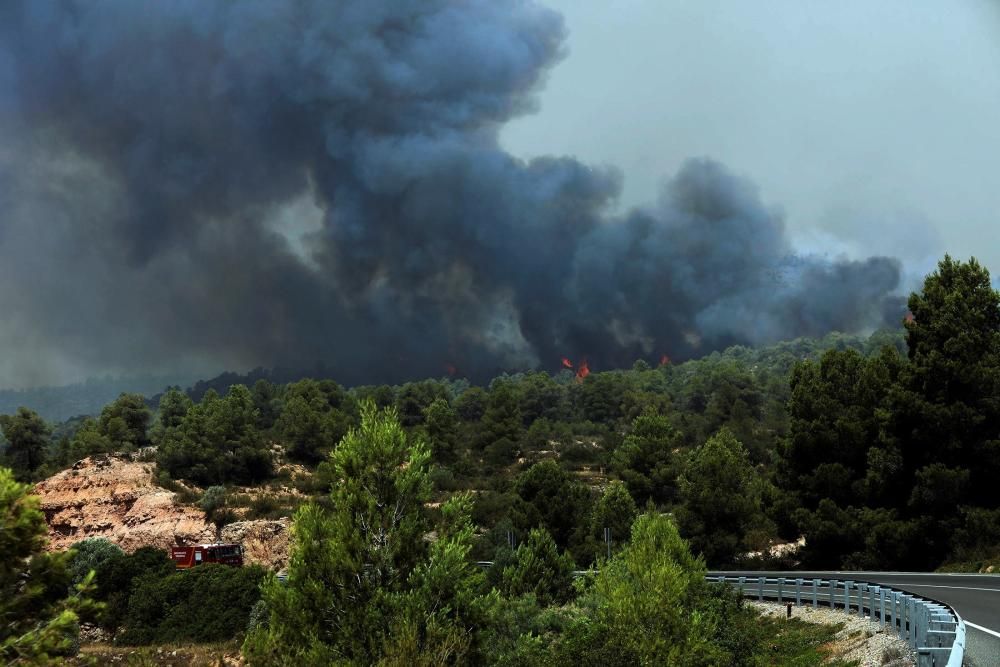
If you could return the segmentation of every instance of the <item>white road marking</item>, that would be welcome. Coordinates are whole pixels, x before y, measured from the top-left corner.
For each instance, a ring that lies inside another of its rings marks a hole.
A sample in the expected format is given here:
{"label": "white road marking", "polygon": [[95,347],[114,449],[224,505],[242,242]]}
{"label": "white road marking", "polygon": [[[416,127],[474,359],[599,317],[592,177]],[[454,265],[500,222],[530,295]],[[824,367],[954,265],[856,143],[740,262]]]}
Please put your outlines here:
{"label": "white road marking", "polygon": [[939,588],[961,590],[966,590],[983,591],[1000,593],[1000,588],[983,588],[971,587],[951,586],[903,582],[892,582],[892,585],[913,588]]}
{"label": "white road marking", "polygon": [[973,623],[966,620],[965,622],[966,626],[968,626],[980,631],[991,635],[995,637],[1000,638],[1000,632],[995,631],[979,625]]}
{"label": "white road marking", "polygon": [[814,572],[822,574],[865,575],[907,576],[911,575],[941,577],[997,577],[1000,581],[1000,573],[955,573],[903,571],[816,571],[811,570],[807,572]]}

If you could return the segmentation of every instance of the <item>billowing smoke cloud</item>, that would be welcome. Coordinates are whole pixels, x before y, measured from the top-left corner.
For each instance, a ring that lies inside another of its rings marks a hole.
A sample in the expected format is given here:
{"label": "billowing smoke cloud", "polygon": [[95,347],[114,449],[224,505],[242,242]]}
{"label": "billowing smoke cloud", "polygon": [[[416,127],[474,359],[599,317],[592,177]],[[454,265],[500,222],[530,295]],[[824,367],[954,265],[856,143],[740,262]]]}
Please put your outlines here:
{"label": "billowing smoke cloud", "polygon": [[619,174],[567,158],[515,159],[498,147],[497,132],[506,119],[531,111],[547,70],[560,59],[564,30],[559,15],[526,0],[471,0],[154,2],[66,0],[16,0],[0,5],[0,325],[0,385],[34,384],[91,372],[264,366],[311,367],[319,361],[349,384],[442,374],[446,362],[479,379],[503,368],[557,366],[560,356],[587,357],[597,369],[664,352],[676,358],[730,344],[870,327],[899,316],[897,263],[885,258],[840,263],[794,256],[779,213],[764,207],[753,187],[711,160],[690,161],[666,186],[659,204],[623,217],[609,213],[621,186]]}

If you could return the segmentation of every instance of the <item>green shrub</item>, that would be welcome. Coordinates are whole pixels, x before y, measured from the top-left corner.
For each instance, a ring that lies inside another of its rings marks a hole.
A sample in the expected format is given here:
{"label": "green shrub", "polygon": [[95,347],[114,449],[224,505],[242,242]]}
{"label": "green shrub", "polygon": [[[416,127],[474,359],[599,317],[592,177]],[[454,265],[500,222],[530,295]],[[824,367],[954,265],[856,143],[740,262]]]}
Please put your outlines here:
{"label": "green shrub", "polygon": [[54,664],[53,656],[73,655],[78,647],[78,617],[89,610],[90,604],[78,586],[78,595],[67,595],[70,584],[68,553],[44,553],[46,529],[45,518],[39,507],[39,498],[30,494],[30,486],[16,482],[10,469],[0,468],[0,551],[5,556],[0,565],[0,662],[12,665],[41,665]]}
{"label": "green shrub", "polygon": [[239,568],[216,564],[207,564],[162,577],[145,576],[138,579],[128,602],[128,616],[120,642],[131,645],[156,643],[193,642],[211,642],[231,639],[245,632],[253,608],[260,598],[260,587],[266,572],[258,566]]}
{"label": "green shrub", "polygon": [[563,603],[569,600],[573,593],[572,574],[575,566],[571,557],[567,553],[560,554],[552,537],[545,529],[532,529],[527,541],[518,546],[513,553],[513,561],[502,569],[501,590],[509,596],[517,596],[532,593],[540,605],[546,606],[552,603]]}
{"label": "green shrub", "polygon": [[448,467],[433,467],[429,473],[429,477],[435,489],[439,491],[453,491],[458,490],[461,486],[457,482],[453,473]]}
{"label": "green shrub", "polygon": [[205,490],[198,502],[199,507],[204,511],[206,520],[214,523],[218,528],[235,520],[232,511],[226,512],[224,508],[227,500],[227,493],[225,487],[219,486],[212,486]]}
{"label": "green shrub", "polygon": [[479,526],[493,526],[508,515],[515,497],[510,494],[491,491],[486,491],[476,494],[473,510],[473,521]]}
{"label": "green shrub", "polygon": [[72,585],[79,584],[92,571],[97,571],[106,563],[116,558],[121,558],[125,556],[121,548],[104,538],[88,538],[73,545],[72,549],[73,555],[69,565],[71,580]]}
{"label": "green shrub", "polygon": [[277,498],[271,495],[259,495],[250,502],[249,509],[246,518],[251,520],[256,519],[270,519],[277,518],[281,513],[281,506]]}
{"label": "green shrub", "polygon": [[113,631],[122,625],[127,617],[129,598],[132,592],[134,582],[139,578],[148,577],[156,579],[163,578],[174,573],[177,568],[165,551],[151,547],[144,547],[129,555],[123,554],[115,555],[99,564],[95,571],[96,599],[107,603],[100,624]]}
{"label": "green shrub", "polygon": [[231,523],[238,521],[240,519],[233,510],[226,508],[215,511],[211,521],[216,525],[217,528],[221,528]]}
{"label": "green shrub", "polygon": [[213,513],[218,509],[224,506],[226,502],[226,491],[225,487],[219,486],[210,486],[202,495],[198,503],[199,507],[205,512],[206,518],[210,518]]}

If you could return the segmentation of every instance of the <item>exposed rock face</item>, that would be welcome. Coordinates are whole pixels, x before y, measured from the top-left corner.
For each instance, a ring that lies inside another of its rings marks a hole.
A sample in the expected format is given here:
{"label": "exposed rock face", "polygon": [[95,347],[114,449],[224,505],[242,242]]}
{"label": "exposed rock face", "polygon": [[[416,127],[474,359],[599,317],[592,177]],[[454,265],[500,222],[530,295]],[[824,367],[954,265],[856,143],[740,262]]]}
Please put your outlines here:
{"label": "exposed rock face", "polygon": [[278,520],[255,520],[234,522],[223,527],[221,531],[221,541],[238,543],[243,545],[245,562],[249,564],[259,564],[277,570],[286,570],[289,553],[290,523],[289,519],[283,518]]}
{"label": "exposed rock face", "polygon": [[131,552],[143,546],[152,546],[166,549],[175,544],[192,544],[216,541],[216,528],[205,521],[203,513],[196,508],[179,505],[174,501],[174,493],[156,485],[154,481],[154,464],[132,461],[117,457],[99,456],[85,459],[77,463],[73,467],[37,484],[35,489],[49,525],[50,549],[62,550],[87,537],[103,537]]}

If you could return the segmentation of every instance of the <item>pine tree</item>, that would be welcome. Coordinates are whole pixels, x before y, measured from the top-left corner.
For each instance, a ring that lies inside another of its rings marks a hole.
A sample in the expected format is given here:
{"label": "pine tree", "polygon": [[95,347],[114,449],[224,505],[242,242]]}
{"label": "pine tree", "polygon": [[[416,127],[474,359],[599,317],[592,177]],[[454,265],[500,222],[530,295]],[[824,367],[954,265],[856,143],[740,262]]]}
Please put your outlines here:
{"label": "pine tree", "polygon": [[483,578],[468,557],[472,540],[471,501],[467,496],[457,496],[443,507],[444,523],[438,527],[438,539],[430,546],[424,538],[431,527],[423,508],[431,489],[428,473],[431,452],[422,440],[410,440],[393,410],[380,411],[369,401],[362,406],[360,427],[350,430],[330,456],[334,480],[329,511],[310,503],[296,513],[293,551],[286,585],[273,581],[265,586],[264,597],[269,610],[268,622],[252,631],[243,648],[250,664],[325,665],[340,661],[350,664],[372,664],[382,659],[394,664],[455,664],[472,650],[474,622]]}
{"label": "pine tree", "polygon": [[0,468],[0,552],[4,556],[0,561],[0,660],[6,664],[46,665],[62,663],[64,656],[75,654],[78,632],[78,614],[92,607],[84,592],[89,591],[92,574],[85,576],[78,586],[76,594],[51,600],[51,591],[46,590],[45,579],[67,571],[70,552],[43,554],[46,541],[47,528],[43,514],[39,508],[39,498],[30,494],[30,487],[15,481],[10,469]]}

